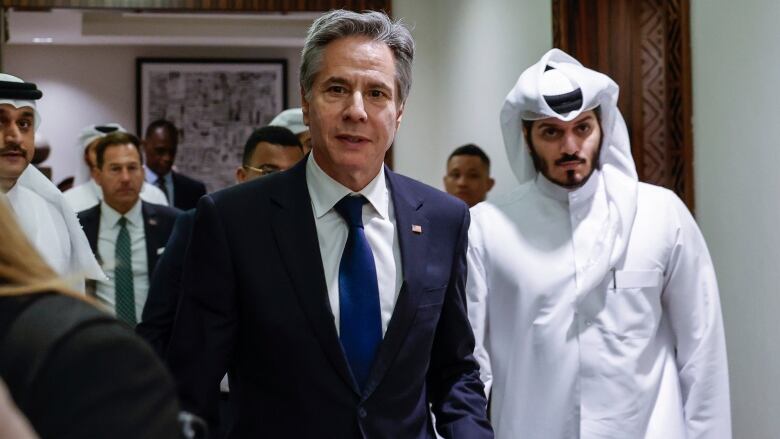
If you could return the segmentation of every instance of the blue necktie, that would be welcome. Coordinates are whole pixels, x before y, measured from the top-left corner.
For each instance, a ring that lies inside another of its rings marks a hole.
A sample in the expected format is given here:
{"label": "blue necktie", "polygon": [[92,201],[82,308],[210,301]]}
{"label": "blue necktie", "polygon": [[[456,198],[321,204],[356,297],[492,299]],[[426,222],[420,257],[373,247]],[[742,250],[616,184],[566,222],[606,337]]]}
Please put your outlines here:
{"label": "blue necktie", "polygon": [[362,206],[367,200],[361,196],[346,196],[336,204],[335,209],[345,220],[349,228],[349,233],[339,266],[340,339],[352,372],[361,390],[366,383],[379,345],[382,339],[381,314],[376,269],[370,245],[366,238],[362,220]]}

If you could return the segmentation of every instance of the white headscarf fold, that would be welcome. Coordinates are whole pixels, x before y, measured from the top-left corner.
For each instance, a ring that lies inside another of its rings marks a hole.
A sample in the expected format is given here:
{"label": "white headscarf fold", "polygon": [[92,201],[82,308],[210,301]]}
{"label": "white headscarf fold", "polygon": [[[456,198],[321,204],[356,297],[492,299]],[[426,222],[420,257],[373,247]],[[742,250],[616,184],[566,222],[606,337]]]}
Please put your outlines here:
{"label": "white headscarf fold", "polygon": [[[42,197],[45,201],[53,206],[62,216],[66,225],[71,245],[71,266],[76,272],[71,274],[92,279],[105,279],[104,275],[90,248],[89,243],[73,210],[57,187],[34,166],[29,164],[16,182],[18,186],[27,188]],[[35,112],[35,127],[36,131],[40,124],[40,117],[34,100],[0,99],[0,104],[7,104],[17,108],[30,107]],[[0,81],[25,82],[19,78],[0,72]],[[34,149],[34,145],[26,145],[26,146]]]}
{"label": "white headscarf fold", "polygon": [[[506,98],[500,117],[505,145],[511,167],[520,183],[528,182],[537,176],[522,127],[522,120],[536,120],[553,117],[565,121],[573,120],[586,111],[600,106],[602,138],[600,157],[601,173],[604,180],[609,212],[608,219],[601,229],[601,245],[594,246],[592,258],[596,263],[583,274],[583,280],[580,284],[580,295],[593,290],[618,263],[624,257],[636,211],[637,174],[631,153],[629,137],[625,123],[617,106],[619,88],[615,82],[604,74],[585,68],[575,59],[559,49],[552,49],[542,56],[541,60],[524,71]],[[552,93],[549,81],[544,80],[545,70],[555,69],[556,81],[565,85],[559,91],[564,93],[567,86],[580,89],[582,94],[582,104],[579,108],[563,115],[554,111],[543,97]]]}

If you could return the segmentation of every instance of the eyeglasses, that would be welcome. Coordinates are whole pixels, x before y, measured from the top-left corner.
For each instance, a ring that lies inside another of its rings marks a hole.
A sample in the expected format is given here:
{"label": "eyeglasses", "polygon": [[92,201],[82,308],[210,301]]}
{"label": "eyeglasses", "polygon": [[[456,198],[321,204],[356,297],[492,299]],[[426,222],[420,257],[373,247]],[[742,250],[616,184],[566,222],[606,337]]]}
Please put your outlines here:
{"label": "eyeglasses", "polygon": [[279,168],[273,165],[261,165],[259,168],[246,165],[241,165],[244,169],[253,171],[259,174],[259,176],[264,176],[272,174],[280,171]]}

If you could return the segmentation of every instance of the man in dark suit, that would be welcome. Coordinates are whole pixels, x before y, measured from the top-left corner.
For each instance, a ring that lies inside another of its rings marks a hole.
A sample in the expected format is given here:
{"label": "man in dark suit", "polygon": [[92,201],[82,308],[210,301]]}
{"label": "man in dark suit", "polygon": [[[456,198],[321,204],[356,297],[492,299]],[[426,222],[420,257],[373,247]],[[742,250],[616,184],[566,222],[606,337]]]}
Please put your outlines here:
{"label": "man in dark suit", "polygon": [[101,203],[87,210],[79,212],[78,216],[93,252],[99,260],[108,279],[98,282],[87,290],[115,310],[118,318],[133,326],[137,323],[145,302],[151,277],[159,256],[163,251],[170,235],[179,210],[140,201],[140,192],[143,182],[143,171],[139,140],[131,134],[116,132],[107,135],[97,145],[97,169],[95,180],[102,189],[104,198]]}
{"label": "man in dark suit", "polygon": [[172,170],[176,155],[178,143],[178,129],[169,121],[160,119],[150,123],[146,130],[143,143],[146,161],[145,168],[145,178],[147,182],[160,188],[166,196],[170,205],[182,210],[187,210],[195,207],[199,198],[206,193],[206,188],[203,182]]}
{"label": "man in dark suit", "polygon": [[[181,280],[184,259],[195,217],[195,209],[181,213],[177,219],[165,250],[153,274],[147,300],[143,312],[142,320],[136,328],[137,333],[151,344],[161,357],[165,356],[181,291]],[[254,131],[245,143],[241,165],[236,170],[236,182],[241,183],[290,168],[303,158],[303,149],[298,137],[289,129],[278,126],[267,126]]]}
{"label": "man in dark suit", "polygon": [[312,153],[292,169],[208,195],[200,200],[184,269],[183,293],[168,355],[184,408],[211,421],[215,418],[218,383],[225,371],[229,370],[234,421],[228,437],[418,439],[434,439],[431,409],[439,432],[444,438],[492,439],[477,362],[473,359],[474,338],[467,318],[464,289],[469,212],[463,203],[439,191],[394,173],[382,165],[385,153],[393,142],[410,86],[414,45],[407,28],[378,12],[360,14],[341,10],[327,13],[313,22],[303,50],[301,76],[304,117],[312,132]]}

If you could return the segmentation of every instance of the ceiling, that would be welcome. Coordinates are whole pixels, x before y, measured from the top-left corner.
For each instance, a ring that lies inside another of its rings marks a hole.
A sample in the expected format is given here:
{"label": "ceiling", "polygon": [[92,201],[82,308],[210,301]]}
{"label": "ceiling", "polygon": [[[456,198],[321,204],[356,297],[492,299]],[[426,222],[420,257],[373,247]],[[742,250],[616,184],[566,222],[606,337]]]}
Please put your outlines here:
{"label": "ceiling", "polygon": [[140,13],[117,11],[61,9],[42,11],[16,11],[12,9],[6,12],[9,39],[5,43],[12,45],[38,44],[59,45],[112,45],[223,46],[288,47],[302,47],[307,29],[319,13],[252,14],[234,13]]}

